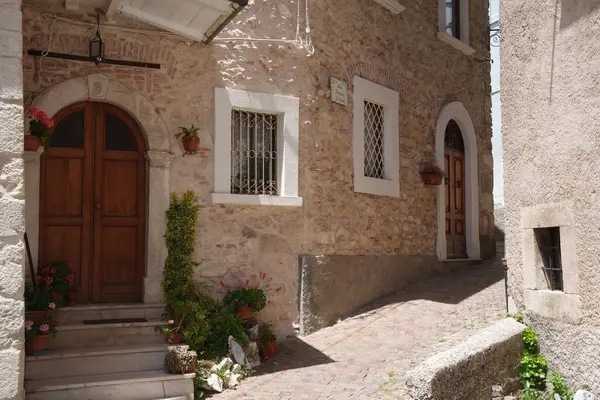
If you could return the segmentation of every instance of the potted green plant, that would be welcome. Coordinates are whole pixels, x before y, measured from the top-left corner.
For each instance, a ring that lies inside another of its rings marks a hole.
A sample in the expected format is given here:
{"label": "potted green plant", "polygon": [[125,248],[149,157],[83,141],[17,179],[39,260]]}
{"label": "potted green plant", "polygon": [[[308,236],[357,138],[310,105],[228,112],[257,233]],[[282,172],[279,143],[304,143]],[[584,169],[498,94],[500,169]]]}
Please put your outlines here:
{"label": "potted green plant", "polygon": [[30,118],[29,123],[29,134],[25,135],[24,140],[24,149],[28,151],[37,151],[41,145],[48,146],[50,142],[51,135],[50,131],[54,126],[55,124],[53,119],[48,117],[45,112],[35,108],[31,108],[28,113]]}
{"label": "potted green plant", "polygon": [[175,136],[176,138],[181,140],[186,153],[196,153],[198,149],[199,141],[198,133],[199,129],[193,125],[188,128],[181,126]]}
{"label": "potted green plant", "polygon": [[433,163],[426,163],[421,169],[420,174],[424,184],[429,185],[440,185],[444,177],[444,171],[440,167]]}
{"label": "potted green plant", "polygon": [[69,288],[75,282],[74,275],[65,262],[54,262],[40,267],[35,277],[34,282],[25,286],[25,297],[26,319],[34,321],[37,325],[51,320],[53,312],[66,304],[65,296]]}
{"label": "potted green plant", "polygon": [[[256,318],[257,313],[261,311],[271,301],[267,301],[265,292],[270,289],[271,285],[272,277],[267,280],[267,273],[260,272],[258,284],[250,285],[250,279],[246,280],[245,284],[233,289],[228,289],[223,300],[225,305],[229,307],[233,310],[244,320]],[[223,282],[219,282],[223,288],[227,288]],[[280,287],[274,290],[278,292],[282,289]]]}
{"label": "potted green plant", "polygon": [[271,324],[263,324],[260,328],[260,332],[259,336],[261,345],[261,353],[263,358],[267,359],[274,356],[276,353],[276,337],[273,331]]}
{"label": "potted green plant", "polygon": [[198,363],[197,353],[194,351],[182,348],[174,348],[169,351],[165,357],[165,372],[172,374],[186,374],[195,372],[198,367],[199,361]]}
{"label": "potted green plant", "polygon": [[55,334],[56,330],[51,323],[44,321],[40,323],[36,323],[31,320],[25,320],[25,350],[27,355],[34,355],[42,353],[46,350],[48,337],[50,333]]}

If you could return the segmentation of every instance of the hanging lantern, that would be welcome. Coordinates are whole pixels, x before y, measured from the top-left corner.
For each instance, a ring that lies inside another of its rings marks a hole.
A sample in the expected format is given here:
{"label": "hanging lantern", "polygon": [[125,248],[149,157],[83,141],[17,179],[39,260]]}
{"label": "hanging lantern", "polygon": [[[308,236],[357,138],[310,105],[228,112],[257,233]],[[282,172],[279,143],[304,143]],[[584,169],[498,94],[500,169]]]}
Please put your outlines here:
{"label": "hanging lantern", "polygon": [[99,16],[99,12],[97,15],[97,28],[96,37],[91,40],[89,44],[89,55],[91,59],[93,59],[96,64],[100,63],[104,57],[104,44],[101,37],[100,33]]}

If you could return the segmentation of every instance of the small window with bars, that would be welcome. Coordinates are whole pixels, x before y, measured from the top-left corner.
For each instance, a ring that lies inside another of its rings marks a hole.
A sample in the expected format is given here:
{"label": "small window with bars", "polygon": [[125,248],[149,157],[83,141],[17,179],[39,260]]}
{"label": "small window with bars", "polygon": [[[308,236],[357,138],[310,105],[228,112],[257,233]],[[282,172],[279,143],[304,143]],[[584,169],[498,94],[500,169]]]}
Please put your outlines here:
{"label": "small window with bars", "polygon": [[552,227],[548,228],[540,228],[534,229],[535,236],[542,262],[542,269],[549,289],[553,291],[563,291],[563,273],[561,252],[560,243],[560,229],[557,227]]}
{"label": "small window with bars", "polygon": [[379,179],[384,179],[385,174],[384,143],[384,106],[365,99],[364,104],[364,175],[368,177]]}
{"label": "small window with bars", "polygon": [[277,162],[277,132],[278,116],[274,114],[264,113],[233,109],[231,117],[231,193],[235,194],[258,195],[278,195]]}

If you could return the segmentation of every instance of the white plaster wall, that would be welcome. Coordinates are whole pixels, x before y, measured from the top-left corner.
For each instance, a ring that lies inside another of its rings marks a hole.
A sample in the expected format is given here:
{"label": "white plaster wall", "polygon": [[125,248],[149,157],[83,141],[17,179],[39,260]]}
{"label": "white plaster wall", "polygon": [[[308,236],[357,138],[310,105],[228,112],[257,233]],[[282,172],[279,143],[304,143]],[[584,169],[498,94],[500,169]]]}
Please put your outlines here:
{"label": "white plaster wall", "polygon": [[23,85],[21,68],[22,34],[20,0],[0,0],[0,122],[0,188],[0,399],[23,399],[23,376],[24,360],[23,356],[24,336],[23,332],[24,312],[23,292],[24,284],[23,258],[24,208],[24,185],[23,180],[24,162],[22,158],[23,142]]}
{"label": "white plaster wall", "polygon": [[501,4],[502,38],[502,68],[501,72],[503,137],[505,173],[506,246],[510,271],[509,281],[511,296],[522,310],[524,303],[523,270],[528,267],[523,260],[523,227],[521,223],[524,208],[554,203],[573,202],[574,245],[562,250],[574,252],[579,270],[579,291],[581,298],[581,324],[563,322],[527,312],[527,319],[540,338],[542,352],[548,359],[551,367],[559,370],[572,385],[589,387],[596,392],[600,392],[600,372],[597,355],[600,351],[600,245],[600,195],[598,185],[600,173],[600,60],[600,2],[585,0],[531,0],[523,2],[503,0]]}

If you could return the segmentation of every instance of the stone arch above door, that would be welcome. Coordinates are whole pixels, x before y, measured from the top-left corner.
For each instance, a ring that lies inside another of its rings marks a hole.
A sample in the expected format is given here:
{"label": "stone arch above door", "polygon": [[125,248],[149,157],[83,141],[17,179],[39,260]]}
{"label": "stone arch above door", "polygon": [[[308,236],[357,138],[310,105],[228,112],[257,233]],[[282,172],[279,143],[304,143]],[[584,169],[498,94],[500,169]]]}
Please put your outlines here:
{"label": "stone arch above door", "polygon": [[[461,102],[452,102],[444,106],[441,111],[437,122],[436,129],[435,151],[437,164],[444,166],[444,142],[446,127],[450,120],[454,120],[459,126],[464,143],[465,160],[466,212],[466,246],[469,259],[480,259],[479,221],[478,152],[477,139],[472,121],[468,112]],[[436,252],[439,260],[445,260],[447,256],[445,221],[445,186],[440,184],[437,188],[437,235]]]}
{"label": "stone arch above door", "polygon": [[138,123],[141,127],[146,139],[149,151],[170,151],[169,138],[165,125],[162,118],[148,100],[140,93],[127,87],[121,83],[111,80],[100,74],[95,74],[68,80],[52,86],[34,100],[32,106],[46,112],[48,116],[52,116],[65,107],[77,102],[86,101],[106,102],[117,106],[128,112]]}
{"label": "stone arch above door", "polygon": [[[148,163],[147,234],[143,297],[144,303],[162,303],[162,293],[161,289],[162,273],[167,253],[163,237],[166,225],[164,214],[169,205],[170,193],[170,168],[173,155],[170,151],[169,135],[163,120],[151,103],[140,93],[127,87],[100,74],[95,74],[65,81],[51,87],[34,100],[31,106],[44,111],[50,116],[54,116],[60,110],[72,104],[83,101],[104,102],[114,105],[125,111],[139,124],[145,139],[147,148],[146,157]],[[24,151],[25,167],[26,228],[35,266],[37,261],[39,237],[40,163],[40,152]]]}

